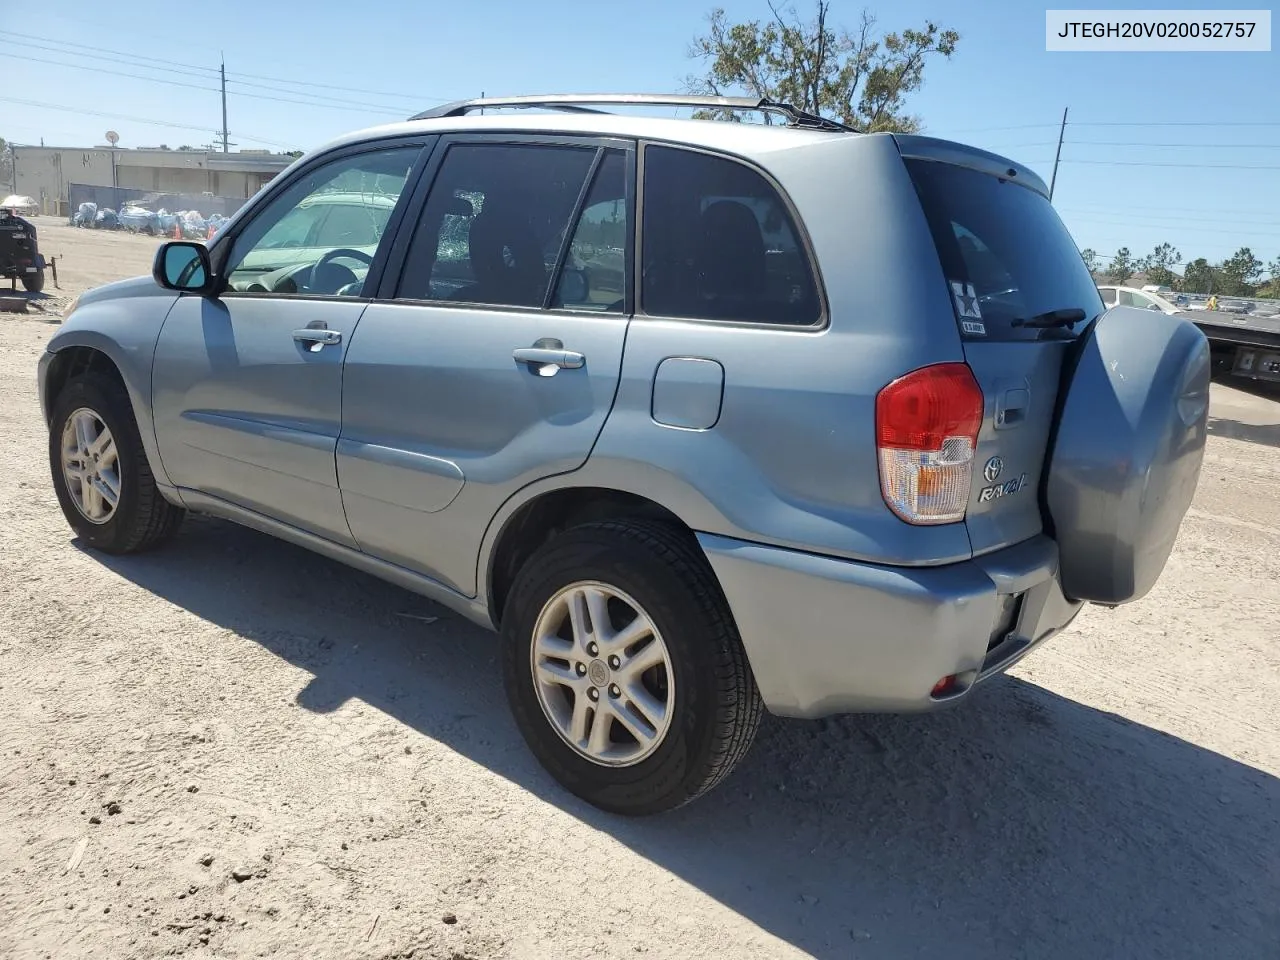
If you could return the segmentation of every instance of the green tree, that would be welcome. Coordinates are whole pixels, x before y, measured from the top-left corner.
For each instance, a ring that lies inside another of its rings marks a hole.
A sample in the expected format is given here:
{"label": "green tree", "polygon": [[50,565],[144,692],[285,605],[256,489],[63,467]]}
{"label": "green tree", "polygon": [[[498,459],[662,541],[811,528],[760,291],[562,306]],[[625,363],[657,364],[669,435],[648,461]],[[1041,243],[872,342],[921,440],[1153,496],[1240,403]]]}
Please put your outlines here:
{"label": "green tree", "polygon": [[1096,251],[1091,248],[1086,248],[1081,251],[1081,256],[1087,268],[1091,274],[1096,274],[1101,265],[1101,261]]}
{"label": "green tree", "polygon": [[[753,96],[789,103],[808,112],[836,119],[863,132],[885,131],[917,132],[921,125],[919,119],[904,112],[906,98],[922,86],[925,65],[933,57],[951,58],[960,35],[927,20],[922,29],[905,29],[898,33],[877,34],[874,18],[864,10],[858,27],[851,31],[830,23],[830,0],[818,0],[813,15],[804,20],[794,6],[778,7],[770,0],[770,18],[733,24],[721,7],[708,14],[708,31],[694,40],[688,54],[706,64],[706,73],[687,81],[692,92],[720,95],[743,91]],[[702,116],[739,120],[740,115],[710,113]]]}
{"label": "green tree", "polygon": [[1264,287],[1259,290],[1259,294],[1267,296],[1269,298],[1280,298],[1280,256],[1278,256],[1267,266],[1268,280]]}
{"label": "green tree", "polygon": [[1215,271],[1205,258],[1199,258],[1188,263],[1185,267],[1182,288],[1186,292],[1208,294],[1215,291]]}
{"label": "green tree", "polygon": [[1172,287],[1178,279],[1171,268],[1182,262],[1182,256],[1178,250],[1168,243],[1162,243],[1154,248],[1153,252],[1143,259],[1140,266],[1146,271],[1149,283]]}
{"label": "green tree", "polygon": [[1122,285],[1132,277],[1137,270],[1138,264],[1132,257],[1127,247],[1121,247],[1116,253],[1107,268],[1106,273],[1109,278],[1118,285]]}
{"label": "green tree", "polygon": [[1255,285],[1262,276],[1263,264],[1248,247],[1242,247],[1220,265],[1218,271],[1222,284],[1222,292],[1232,296],[1246,296],[1253,293]]}

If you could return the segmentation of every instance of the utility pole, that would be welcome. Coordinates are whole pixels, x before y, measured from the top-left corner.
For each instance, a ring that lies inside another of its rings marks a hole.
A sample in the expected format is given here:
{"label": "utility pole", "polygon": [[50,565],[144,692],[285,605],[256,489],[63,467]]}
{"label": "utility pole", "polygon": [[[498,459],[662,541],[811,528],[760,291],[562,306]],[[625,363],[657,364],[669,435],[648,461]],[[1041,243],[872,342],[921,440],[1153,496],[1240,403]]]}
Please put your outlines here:
{"label": "utility pole", "polygon": [[222,151],[224,154],[229,152],[229,135],[227,123],[226,79],[225,68],[225,59],[223,59],[220,66],[221,86],[222,124],[221,138],[222,140]]}
{"label": "utility pole", "polygon": [[1063,143],[1068,112],[1068,108],[1064,108],[1063,115],[1060,128],[1060,132],[1051,179],[1049,198],[1050,202],[1052,202],[1062,147]]}

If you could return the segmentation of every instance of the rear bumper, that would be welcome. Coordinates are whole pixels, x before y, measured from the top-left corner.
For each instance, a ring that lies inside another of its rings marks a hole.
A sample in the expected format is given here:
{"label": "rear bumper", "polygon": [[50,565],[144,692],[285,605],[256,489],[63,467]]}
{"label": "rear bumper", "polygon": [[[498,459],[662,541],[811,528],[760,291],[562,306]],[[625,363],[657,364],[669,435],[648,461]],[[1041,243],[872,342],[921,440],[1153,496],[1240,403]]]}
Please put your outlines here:
{"label": "rear bumper", "polygon": [[[1058,551],[1055,541],[1042,535],[1002,551],[960,563],[928,568],[885,567],[804,553],[711,535],[698,537],[730,604],[764,702],[771,712],[784,716],[813,717],[856,712],[912,712],[928,710],[962,699],[983,679],[1001,672],[1071,623],[1083,604],[1065,599],[1058,581]],[[958,678],[952,692],[937,699],[930,694],[938,681],[950,675]]]}

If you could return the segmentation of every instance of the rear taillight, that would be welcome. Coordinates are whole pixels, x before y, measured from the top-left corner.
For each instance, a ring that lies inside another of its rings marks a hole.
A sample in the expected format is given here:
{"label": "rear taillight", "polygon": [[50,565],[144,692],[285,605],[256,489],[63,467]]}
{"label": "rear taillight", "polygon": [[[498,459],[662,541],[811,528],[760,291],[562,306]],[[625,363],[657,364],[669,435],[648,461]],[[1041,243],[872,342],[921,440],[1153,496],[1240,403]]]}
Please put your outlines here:
{"label": "rear taillight", "polygon": [[936,524],[963,521],[969,496],[977,439],[983,418],[984,396],[968,365],[961,363],[947,363],[923,367],[890,383],[878,393],[876,403],[876,434],[882,495],[888,506],[904,521],[914,524]]}

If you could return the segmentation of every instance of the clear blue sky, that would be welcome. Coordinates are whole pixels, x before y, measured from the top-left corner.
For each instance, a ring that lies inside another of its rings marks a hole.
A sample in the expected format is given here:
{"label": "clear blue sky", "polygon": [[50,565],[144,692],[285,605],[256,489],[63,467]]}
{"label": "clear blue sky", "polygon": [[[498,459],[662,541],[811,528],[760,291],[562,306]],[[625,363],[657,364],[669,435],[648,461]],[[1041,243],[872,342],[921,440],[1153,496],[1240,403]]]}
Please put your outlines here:
{"label": "clear blue sky", "polygon": [[[308,148],[346,130],[402,117],[447,98],[563,90],[672,91],[697,67],[685,50],[704,24],[704,7],[668,0],[613,5],[561,2],[406,3],[401,0],[311,0],[298,6],[231,0],[212,5],[80,0],[32,8],[15,0],[0,0],[0,29],[8,80],[0,86],[0,135],[17,142],[69,145],[100,143],[108,126],[120,132],[122,146],[209,142],[221,119],[213,69],[224,52],[229,78],[261,85],[232,84],[228,110],[232,141],[245,148],[276,144]],[[1280,53],[1049,54],[1044,51],[1044,4],[996,0],[953,3],[902,0],[869,5],[886,30],[918,25],[929,17],[963,35],[954,59],[928,67],[925,87],[909,104],[931,134],[971,142],[1029,163],[1048,180],[1061,110],[1071,108],[1055,200],[1080,245],[1108,253],[1125,244],[1138,256],[1166,240],[1190,257],[1220,259],[1245,244],[1267,263],[1280,253]],[[725,0],[730,16],[741,19],[768,16],[765,0]],[[837,22],[855,23],[863,4],[834,0]],[[353,102],[325,107],[260,99],[313,99],[323,96]],[[112,114],[108,117],[15,103],[15,99]],[[145,124],[119,115],[183,125],[186,129]],[[89,68],[77,69],[10,57],[26,57]],[[155,78],[147,80],[117,76],[107,70]],[[97,45],[103,53],[66,44]]]}

